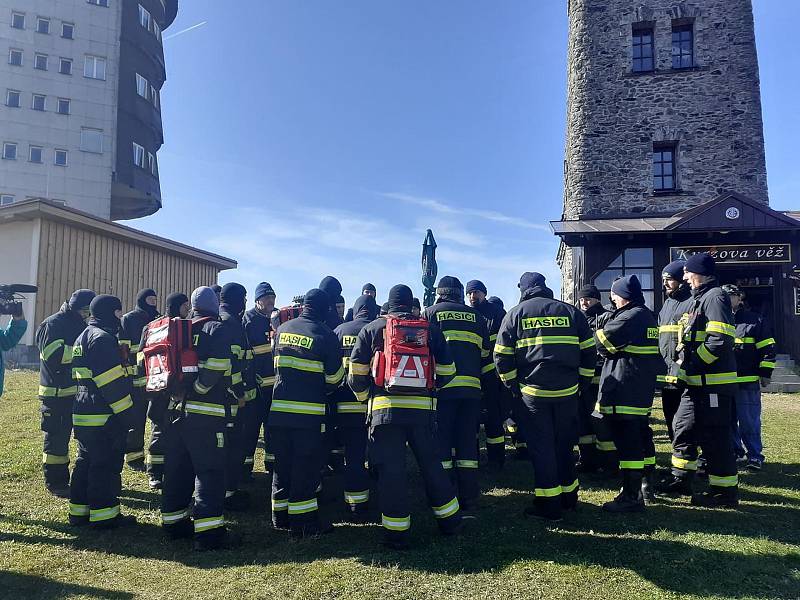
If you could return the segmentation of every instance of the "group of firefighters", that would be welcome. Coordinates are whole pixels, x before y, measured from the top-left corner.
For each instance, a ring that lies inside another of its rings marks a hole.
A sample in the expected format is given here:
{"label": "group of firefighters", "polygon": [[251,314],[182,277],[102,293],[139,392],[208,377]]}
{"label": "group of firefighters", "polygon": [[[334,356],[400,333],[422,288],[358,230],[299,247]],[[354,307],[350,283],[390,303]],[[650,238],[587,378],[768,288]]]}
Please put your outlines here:
{"label": "group of firefighters", "polygon": [[[306,293],[292,318],[282,318],[271,285],[262,282],[255,289],[255,306],[246,311],[246,289],[235,282],[167,296],[165,317],[188,319],[198,367],[190,385],[167,392],[146,392],[143,330],[159,316],[155,290],[141,290],[134,310],[123,315],[120,299],[80,289],[38,328],[45,484],[52,494],[68,498],[71,525],[110,528],[136,521],[120,511],[122,465],[148,472],[151,488],[162,490],[161,520],[171,538],[193,538],[196,550],[222,549],[234,543],[225,525],[224,512],[248,509],[251,500],[243,485],[252,478],[255,451],[263,430],[266,471],[272,475],[271,525],[298,538],[331,532],[333,526],[319,516],[318,501],[325,471],[342,471],[345,504],[353,521],[370,521],[371,486],[375,489],[385,545],[399,550],[408,546],[411,522],[406,465],[407,447],[416,459],[429,503],[441,533],[452,536],[479,510],[479,439],[484,439],[489,469],[503,467],[507,438],[534,464],[534,501],[525,514],[554,521],[578,504],[578,472],[621,473],[622,491],[602,508],[614,513],[639,512],[660,493],[690,495],[693,504],[706,507],[735,507],[738,501],[737,453],[752,470],[764,462],[760,439],[760,388],[774,369],[774,342],[762,317],[743,308],[738,288],[718,285],[713,258],[705,253],[671,263],[662,271],[666,300],[658,317],[647,308],[637,276],[624,276],[613,282],[607,309],[594,285],[580,289],[577,307],[555,299],[542,274],[525,272],[519,280],[520,303],[507,312],[481,281],[442,277],[434,304],[423,311],[407,285],[392,286],[385,305],[378,307],[375,287],[368,283],[345,317],[340,281],[330,276]],[[672,447],[671,465],[658,478],[650,417],[658,385]],[[395,343],[420,345],[394,364]],[[70,479],[68,446],[73,432],[79,448]],[[697,470],[707,474],[708,488],[695,494]],[[145,454],[145,422],[149,416],[152,434]],[[421,388],[406,387],[427,374],[428,384]]]}

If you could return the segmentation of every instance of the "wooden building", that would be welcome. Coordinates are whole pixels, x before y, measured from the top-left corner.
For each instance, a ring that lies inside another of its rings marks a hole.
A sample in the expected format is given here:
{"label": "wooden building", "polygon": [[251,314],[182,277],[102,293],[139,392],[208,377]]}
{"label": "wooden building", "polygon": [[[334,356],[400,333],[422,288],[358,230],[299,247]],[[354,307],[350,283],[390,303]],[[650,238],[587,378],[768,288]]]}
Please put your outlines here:
{"label": "wooden building", "polygon": [[[216,284],[219,271],[236,268],[236,261],[50,202],[41,200],[31,200],[0,207],[0,246],[4,255],[0,263],[0,283],[23,283],[37,285],[40,291],[26,300],[24,310],[30,326],[21,343],[31,346],[36,327],[41,320],[56,311],[75,289],[86,288],[120,297],[125,311],[134,308],[137,293],[141,288],[152,287],[159,293],[159,308],[162,309],[166,295],[174,291],[182,291],[188,295],[196,286]],[[22,362],[29,362],[21,355]]]}

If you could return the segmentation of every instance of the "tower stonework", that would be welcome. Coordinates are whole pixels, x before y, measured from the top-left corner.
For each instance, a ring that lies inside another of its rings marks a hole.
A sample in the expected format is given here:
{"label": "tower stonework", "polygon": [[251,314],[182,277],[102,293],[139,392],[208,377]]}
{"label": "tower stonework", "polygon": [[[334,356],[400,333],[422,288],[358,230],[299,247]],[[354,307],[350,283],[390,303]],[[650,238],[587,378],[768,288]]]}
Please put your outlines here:
{"label": "tower stonework", "polygon": [[[567,124],[565,155],[563,220],[619,218],[671,215],[702,203],[728,190],[768,205],[768,196],[759,79],[751,0],[696,0],[688,3],[674,0],[568,0],[569,22]],[[575,286],[574,267],[581,261],[573,249],[561,246],[558,257],[563,276],[562,297],[571,302]],[[666,148],[671,165],[662,165],[657,153]],[[669,176],[656,181],[654,175],[668,172]]]}

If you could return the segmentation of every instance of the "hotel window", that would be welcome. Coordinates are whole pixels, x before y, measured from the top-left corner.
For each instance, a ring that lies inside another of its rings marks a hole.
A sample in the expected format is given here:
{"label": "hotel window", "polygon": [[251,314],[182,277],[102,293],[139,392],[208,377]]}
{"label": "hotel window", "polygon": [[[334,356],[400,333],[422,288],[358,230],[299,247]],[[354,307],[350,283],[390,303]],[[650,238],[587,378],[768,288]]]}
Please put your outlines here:
{"label": "hotel window", "polygon": [[693,55],[693,26],[691,23],[682,25],[673,25],[672,32],[672,69],[678,69],[689,68],[694,66]]}
{"label": "hotel window", "polygon": [[102,154],[103,152],[103,131],[94,129],[83,128],[81,131],[80,146],[81,150],[86,152]]}
{"label": "hotel window", "polygon": [[73,63],[72,59],[66,58],[59,58],[59,73],[67,75],[72,75],[72,69]]}
{"label": "hotel window", "polygon": [[29,151],[29,162],[39,164],[43,163],[43,148],[38,146],[30,146]]}
{"label": "hotel window", "polygon": [[62,166],[67,167],[67,162],[68,155],[67,150],[61,149],[55,149],[54,156],[54,164],[57,166]]}
{"label": "hotel window", "polygon": [[676,144],[656,144],[653,148],[653,188],[655,192],[664,191],[676,190],[676,167],[675,162],[676,148]]}
{"label": "hotel window", "polygon": [[57,105],[57,113],[64,115],[69,115],[71,111],[71,100],[69,99],[59,98]]}
{"label": "hotel window", "polygon": [[156,177],[158,176],[156,157],[153,153],[148,152],[148,167],[151,174]]}
{"label": "hotel window", "polygon": [[65,39],[74,39],[74,24],[63,22],[62,25],[61,37]]}
{"label": "hotel window", "polygon": [[635,72],[649,72],[654,70],[654,53],[653,28],[634,28],[632,35],[632,70]]}
{"label": "hotel window", "polygon": [[136,82],[137,94],[143,98],[148,99],[148,94],[149,84],[147,80],[142,76],[136,72]]}
{"label": "hotel window", "polygon": [[50,34],[50,20],[46,18],[38,17],[37,22],[36,32],[43,34]]}
{"label": "hotel window", "polygon": [[99,57],[88,55],[85,57],[84,76],[87,78],[102,80],[106,80],[106,59]]}
{"label": "hotel window", "polygon": [[151,15],[149,11],[147,11],[140,3],[139,7],[139,21],[141,26],[149,31],[150,31]]}
{"label": "hotel window", "polygon": [[31,106],[33,110],[42,111],[46,111],[46,96],[39,94],[33,94],[32,97],[32,106]]}
{"label": "hotel window", "polygon": [[25,29],[25,15],[22,13],[18,13],[14,12],[16,13],[12,13],[11,23],[11,27],[17,29]]}
{"label": "hotel window", "polygon": [[21,104],[21,92],[13,90],[7,90],[6,105],[8,107],[16,108],[20,108]]}
{"label": "hotel window", "polygon": [[17,66],[22,66],[23,62],[23,50],[11,49],[9,52],[9,59],[8,61],[10,65]]}
{"label": "hotel window", "polygon": [[44,70],[44,71],[48,70],[48,55],[42,54],[35,54],[35,59],[34,68],[38,70]]}
{"label": "hotel window", "polygon": [[2,158],[6,160],[16,160],[17,154],[17,144],[12,142],[5,142],[3,145],[3,151]]}
{"label": "hotel window", "polygon": [[145,168],[145,159],[146,153],[144,148],[137,143],[133,142],[133,161],[134,165],[141,168]]}
{"label": "hotel window", "polygon": [[0,194],[0,206],[8,205],[13,204],[15,198],[14,195],[6,194]]}
{"label": "hotel window", "polygon": [[636,275],[641,284],[646,305],[652,310],[654,305],[653,248],[629,248],[616,257],[603,272],[596,276],[593,283],[598,287],[604,300],[608,298],[613,281],[625,275]]}

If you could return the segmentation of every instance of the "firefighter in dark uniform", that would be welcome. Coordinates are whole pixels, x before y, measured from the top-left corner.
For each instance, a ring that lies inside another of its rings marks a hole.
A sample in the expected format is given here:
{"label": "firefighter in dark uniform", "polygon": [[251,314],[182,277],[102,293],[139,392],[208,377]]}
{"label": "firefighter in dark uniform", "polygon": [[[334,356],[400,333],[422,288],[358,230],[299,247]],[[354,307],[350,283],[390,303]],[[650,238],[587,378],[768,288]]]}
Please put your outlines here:
{"label": "firefighter in dark uniform", "polygon": [[243,321],[248,341],[253,352],[253,362],[252,367],[257,389],[255,403],[247,406],[255,412],[252,418],[245,421],[244,442],[245,457],[244,462],[244,476],[246,481],[252,477],[254,458],[260,432],[263,425],[265,456],[265,472],[270,473],[274,462],[267,434],[267,420],[275,379],[272,350],[273,333],[270,318],[275,307],[276,294],[269,283],[261,282],[255,288],[255,307],[246,312]]}
{"label": "firefighter in dark uniform", "polygon": [[[579,472],[595,472],[601,469],[608,469],[610,462],[609,457],[614,455],[615,449],[610,433],[604,419],[592,417],[598,397],[599,390],[600,374],[604,360],[602,354],[598,354],[594,375],[589,386],[585,386],[581,391],[580,398],[578,419],[579,431],[578,445],[579,451],[579,463],[577,467]],[[579,308],[584,315],[593,333],[598,329],[601,320],[607,313],[601,302],[601,296],[597,287],[593,285],[586,285],[579,290],[577,295]]]}
{"label": "firefighter in dark uniform", "polygon": [[738,380],[738,387],[733,418],[733,440],[738,463],[743,464],[751,471],[759,471],[762,467],[764,459],[761,437],[761,385],[769,385],[775,363],[775,343],[769,323],[759,314],[744,307],[744,293],[736,285],[725,285],[721,288],[729,296],[734,314],[736,331],[735,346]]}
{"label": "firefighter in dark uniform", "polygon": [[68,301],[63,304],[58,312],[45,319],[36,331],[36,342],[40,356],[40,381],[38,395],[41,402],[41,429],[44,433],[43,456],[43,470],[46,489],[56,497],[69,498],[69,443],[72,430],[72,408],[77,390],[72,374],[73,343],[86,327],[86,320],[89,315],[89,306],[95,294],[92,290],[82,289],[74,292]]}
{"label": "firefighter in dark uniform", "polygon": [[552,520],[561,519],[562,509],[573,509],[577,506],[578,488],[573,450],[577,440],[577,416],[579,387],[591,384],[596,361],[595,344],[586,319],[576,307],[554,299],[552,291],[546,287],[544,276],[538,273],[524,273],[520,279],[521,303],[508,312],[501,325],[495,349],[495,361],[499,375],[514,397],[516,414],[527,442],[535,473],[535,502],[524,514]]}
{"label": "firefighter in dark uniform", "polygon": [[132,421],[133,427],[128,434],[125,459],[129,467],[138,471],[145,471],[144,436],[148,405],[148,400],[144,391],[146,380],[143,373],[138,372],[137,357],[143,329],[150,322],[160,316],[156,307],[156,292],[152,289],[142,289],[137,296],[137,308],[123,315],[119,335],[119,344],[127,355],[126,364],[126,372],[132,383],[134,390],[133,395],[134,407],[132,413]]}
{"label": "firefighter in dark uniform", "polygon": [[[367,513],[369,497],[369,481],[368,472],[365,466],[367,441],[368,436],[366,415],[367,411],[366,403],[358,401],[349,387],[345,384],[338,388],[334,396],[336,404],[335,415],[337,441],[344,446],[344,500],[353,516],[362,517]],[[360,331],[373,320],[377,310],[377,305],[373,296],[365,294],[357,299],[353,308],[354,318],[338,326],[335,330],[342,351],[342,362],[346,377],[349,372],[350,357]]]}
{"label": "firefighter in dark uniform", "polygon": [[486,301],[487,287],[480,280],[471,280],[466,284],[465,291],[470,304],[486,321],[491,351],[490,361],[482,367],[481,382],[483,391],[482,404],[482,409],[486,443],[487,458],[489,465],[495,468],[502,468],[505,461],[505,434],[503,425],[507,415],[507,406],[509,402],[505,399],[506,389],[501,383],[497,374],[493,358],[493,351],[500,325],[505,315],[503,308]]}
{"label": "firefighter in dark uniform", "polygon": [[233,545],[224,521],[226,442],[226,425],[232,414],[232,400],[227,390],[231,383],[232,358],[230,330],[219,321],[219,306],[216,294],[210,287],[201,287],[193,290],[191,298],[192,340],[198,359],[198,371],[196,379],[180,394],[172,398],[168,415],[168,434],[165,456],[161,512],[162,525],[166,533],[173,539],[194,537],[194,549],[201,551],[219,549]]}
{"label": "firefighter in dark uniform", "polygon": [[[362,296],[370,296],[375,300],[377,295],[376,287],[371,283],[366,283],[362,288]],[[345,322],[349,322],[353,320],[355,315],[354,307],[348,310],[344,320]],[[377,317],[378,313],[378,308],[376,303],[376,309],[373,318]]]}
{"label": "firefighter in dark uniform", "polygon": [[[151,432],[146,463],[150,489],[161,489],[163,482],[163,469],[167,430],[167,411],[170,399],[168,394],[164,393],[147,394],[149,402],[147,415],[151,423]],[[166,303],[166,315],[170,318],[187,319],[191,308],[189,299],[184,293],[176,292],[167,296]],[[144,331],[139,344],[140,349],[137,355],[139,376],[144,376],[144,352]]]}
{"label": "firefighter in dark uniform", "polygon": [[666,366],[666,374],[659,377],[659,381],[662,385],[661,395],[664,416],[670,441],[674,439],[673,421],[686,386],[678,378],[680,367],[676,350],[680,337],[680,324],[685,314],[689,313],[693,301],[690,287],[683,279],[683,269],[686,261],[677,260],[670,263],[663,269],[662,280],[666,298],[658,317],[659,325],[659,346],[661,354]]}
{"label": "firefighter in dark uniform", "polygon": [[342,286],[338,279],[332,276],[326,276],[321,280],[319,287],[327,295],[330,300],[330,306],[324,320],[331,330],[335,328],[344,321],[338,314],[336,305],[338,297],[342,294]]}
{"label": "firefighter in dark uniform", "polygon": [[445,276],[440,279],[436,289],[437,302],[424,310],[424,318],[430,322],[436,322],[447,342],[450,353],[456,365],[456,375],[437,393],[437,435],[439,442],[440,459],[445,470],[454,471],[457,484],[459,504],[464,511],[476,509],[479,494],[478,473],[478,448],[476,440],[480,419],[480,404],[482,392],[481,379],[484,368],[491,364],[491,349],[488,332],[485,321],[475,309],[464,304],[464,289],[457,277]]}
{"label": "firefighter in dark uniform", "polygon": [[252,368],[253,351],[249,344],[242,320],[246,306],[246,290],[241,284],[231,282],[223,286],[220,295],[221,300],[219,313],[222,324],[228,331],[231,342],[232,366],[231,370],[230,401],[233,408],[231,418],[227,424],[226,441],[226,493],[225,506],[227,510],[235,511],[246,510],[250,504],[249,494],[244,490],[239,489],[246,454],[244,434],[246,428],[254,427],[259,417],[256,399],[257,388]]}
{"label": "firefighter in dark uniform", "polygon": [[[361,330],[351,356],[348,383],[360,402],[369,402],[369,447],[370,467],[376,470],[385,546],[398,549],[408,548],[411,523],[406,466],[406,444],[410,447],[417,461],[425,486],[429,503],[435,515],[441,533],[447,535],[457,533],[461,524],[461,514],[455,488],[442,467],[435,436],[436,398],[429,394],[391,394],[385,389],[376,385],[370,373],[370,364],[377,351],[384,351],[384,335],[387,319],[377,319]],[[436,385],[440,388],[447,384],[457,372],[447,344],[437,322],[430,322],[428,345],[435,364]],[[407,285],[396,285],[389,291],[388,314],[399,319],[412,320],[412,291]]]}
{"label": "firefighter in dark uniform", "polygon": [[73,408],[72,419],[78,450],[70,486],[69,521],[75,526],[90,525],[97,528],[111,528],[136,522],[135,516],[121,516],[119,498],[127,432],[132,428],[133,404],[131,379],[127,377],[117,336],[123,309],[120,300],[114,296],[100,295],[91,300],[88,325],[75,341],[73,348],[73,377],[77,383],[78,389]]}
{"label": "firefighter in dark uniform", "polygon": [[[643,477],[646,467],[653,468],[655,451],[648,421],[651,410],[657,377],[663,366],[658,347],[658,326],[655,316],[645,305],[640,282],[634,274],[614,280],[611,291],[612,299],[617,308],[595,333],[598,351],[606,358],[601,373],[599,411],[608,421],[617,451],[623,482],[622,490],[614,500],[603,505],[603,509],[610,512],[639,512],[644,510]],[[648,497],[651,492],[648,480]]]}
{"label": "firefighter in dark uniform", "polygon": [[734,507],[738,505],[738,477],[734,451],[731,441],[731,413],[737,389],[738,378],[734,348],[736,333],[730,299],[720,287],[715,273],[715,262],[708,253],[693,254],[686,262],[684,277],[691,287],[693,301],[689,312],[679,325],[685,333],[678,347],[680,365],[679,378],[687,385],[688,394],[683,396],[673,422],[674,432],[671,476],[661,484],[660,490],[665,493],[692,494],[693,476],[697,469],[698,445],[702,448],[707,464],[709,487],[706,492],[692,495],[692,504],[708,507]]}
{"label": "firefighter in dark uniform", "polygon": [[325,457],[325,419],[331,403],[328,398],[340,385],[344,376],[338,339],[325,322],[331,307],[331,299],[320,289],[311,289],[304,297],[303,310],[300,316],[281,325],[276,333],[274,348],[276,378],[269,418],[269,434],[275,458],[272,492],[273,525],[279,529],[289,528],[293,537],[315,536],[331,531],[333,526],[320,520],[316,495],[320,480],[320,468]]}

